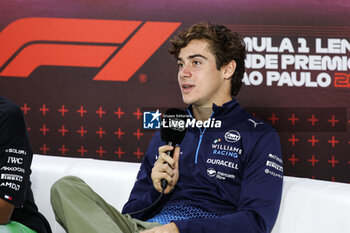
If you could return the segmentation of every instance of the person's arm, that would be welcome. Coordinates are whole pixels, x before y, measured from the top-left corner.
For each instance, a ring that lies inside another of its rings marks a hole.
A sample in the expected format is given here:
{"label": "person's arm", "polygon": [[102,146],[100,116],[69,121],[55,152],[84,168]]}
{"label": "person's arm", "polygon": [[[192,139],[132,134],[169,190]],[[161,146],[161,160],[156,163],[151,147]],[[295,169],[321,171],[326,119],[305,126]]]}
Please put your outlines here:
{"label": "person's arm", "polygon": [[[129,198],[128,202],[123,207],[122,213],[125,214],[141,210],[149,206],[159,197],[160,193],[154,188],[153,183],[151,176],[152,169],[158,155],[158,148],[161,144],[160,136],[158,131],[153,138],[149,146],[140,168],[140,170],[137,176],[137,179],[131,192]],[[143,212],[138,214],[132,215],[132,217],[142,220],[146,220],[149,216],[149,212],[147,213]]]}
{"label": "person's arm", "polygon": [[252,149],[244,162],[244,170],[239,202],[235,213],[221,216],[217,218],[203,218],[174,221],[180,233],[200,232],[204,233],[209,232],[255,233],[267,233],[271,231],[277,217],[281,198],[283,178],[282,159],[278,134],[271,130],[260,137],[255,145],[252,145]]}
{"label": "person's arm", "polygon": [[3,225],[8,223],[12,214],[14,207],[14,205],[9,203],[8,202],[1,199],[0,200],[0,225]]}
{"label": "person's arm", "polygon": [[145,231],[141,231],[140,233],[179,233],[179,231],[176,225],[172,222],[171,223],[160,226],[154,227],[150,229]]}
{"label": "person's arm", "polygon": [[30,167],[32,158],[32,151],[29,142],[25,122],[20,108],[16,105],[9,102],[2,106],[4,106],[0,112],[0,224],[6,224],[9,220],[15,207],[21,208],[25,201],[27,188],[29,184]]}
{"label": "person's arm", "polygon": [[[161,182],[164,178],[167,182],[167,186],[164,191],[164,194],[168,194],[174,189],[177,182],[179,178],[179,164],[180,148],[176,146],[175,150],[172,146],[166,145],[160,146],[158,149],[158,156],[157,160],[153,160],[156,156],[152,157],[152,153],[154,153],[154,148],[158,144],[153,144],[154,140],[151,144],[149,153],[147,153],[142,165],[136,182],[131,194],[128,202],[123,209],[123,213],[135,212],[136,206],[141,210],[153,204],[156,200],[154,197],[159,197],[162,191]],[[149,211],[138,214],[132,214],[132,216],[137,218],[146,220],[146,218],[150,218]],[[174,149],[174,153],[173,157],[169,156],[166,152]],[[145,200],[152,200],[152,202],[148,202],[148,204],[141,209],[141,205],[145,205]],[[150,179],[153,186],[152,188],[150,185]],[[155,212],[156,208],[150,210]],[[154,163],[153,167],[149,164],[153,164],[150,161]],[[141,204],[139,200],[143,200]],[[156,206],[159,208],[160,205]],[[150,172],[150,167],[152,168]],[[130,210],[134,209],[134,211]]]}

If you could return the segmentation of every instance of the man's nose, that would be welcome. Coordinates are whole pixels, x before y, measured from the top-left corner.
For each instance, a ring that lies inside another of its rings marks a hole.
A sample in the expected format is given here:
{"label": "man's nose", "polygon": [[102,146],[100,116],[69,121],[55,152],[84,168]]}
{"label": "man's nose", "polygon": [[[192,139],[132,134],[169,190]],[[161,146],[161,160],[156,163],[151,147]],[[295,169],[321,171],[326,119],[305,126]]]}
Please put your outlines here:
{"label": "man's nose", "polygon": [[191,77],[192,72],[191,69],[190,65],[187,64],[187,65],[184,64],[182,68],[179,72],[181,78],[186,78]]}

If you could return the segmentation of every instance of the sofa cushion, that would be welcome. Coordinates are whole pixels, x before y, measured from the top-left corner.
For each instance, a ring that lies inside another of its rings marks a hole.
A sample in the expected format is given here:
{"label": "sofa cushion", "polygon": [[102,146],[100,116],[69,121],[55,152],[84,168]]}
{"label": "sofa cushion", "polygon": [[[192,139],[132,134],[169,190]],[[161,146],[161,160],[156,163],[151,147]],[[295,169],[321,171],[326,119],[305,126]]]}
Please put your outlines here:
{"label": "sofa cushion", "polygon": [[[55,220],[54,214],[50,204],[50,189],[53,183],[60,178],[69,175],[80,177],[97,193],[120,211],[127,200],[130,192],[134,184],[140,165],[139,163],[122,162],[101,160],[82,158],[71,158],[54,156],[34,155],[32,165],[32,173],[31,178],[34,197],[40,211],[45,215],[49,222],[54,233],[64,233],[63,229]],[[304,178],[299,178],[284,176],[282,199],[278,217],[272,233],[345,233],[350,232],[350,184],[316,180]]]}

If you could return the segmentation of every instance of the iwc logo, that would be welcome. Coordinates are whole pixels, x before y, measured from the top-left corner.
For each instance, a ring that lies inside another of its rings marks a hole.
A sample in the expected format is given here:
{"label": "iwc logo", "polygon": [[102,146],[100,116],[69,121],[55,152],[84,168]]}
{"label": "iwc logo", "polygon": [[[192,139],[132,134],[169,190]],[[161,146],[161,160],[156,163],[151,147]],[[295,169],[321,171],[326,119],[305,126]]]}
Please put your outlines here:
{"label": "iwc logo", "polygon": [[225,133],[225,139],[228,143],[229,142],[233,143],[238,141],[242,138],[241,137],[238,131],[234,130],[231,130]]}

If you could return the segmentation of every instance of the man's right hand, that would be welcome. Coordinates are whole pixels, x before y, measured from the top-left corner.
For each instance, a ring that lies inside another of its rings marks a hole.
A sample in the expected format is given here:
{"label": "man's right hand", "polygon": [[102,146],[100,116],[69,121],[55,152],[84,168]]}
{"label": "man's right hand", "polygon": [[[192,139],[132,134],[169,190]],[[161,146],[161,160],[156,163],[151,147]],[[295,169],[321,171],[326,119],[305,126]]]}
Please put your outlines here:
{"label": "man's right hand", "polygon": [[14,205],[4,200],[0,199],[0,225],[2,225],[7,224],[10,220],[12,213],[14,209]]}
{"label": "man's right hand", "polygon": [[169,151],[173,150],[173,146],[165,145],[160,147],[159,148],[159,157],[157,161],[156,161],[152,170],[151,176],[153,183],[153,185],[157,191],[161,192],[162,191],[161,184],[161,180],[164,179],[168,181],[168,184],[164,192],[166,194],[170,193],[174,188],[179,178],[179,164],[180,148],[178,147],[175,148],[173,158],[166,154],[167,151]]}

